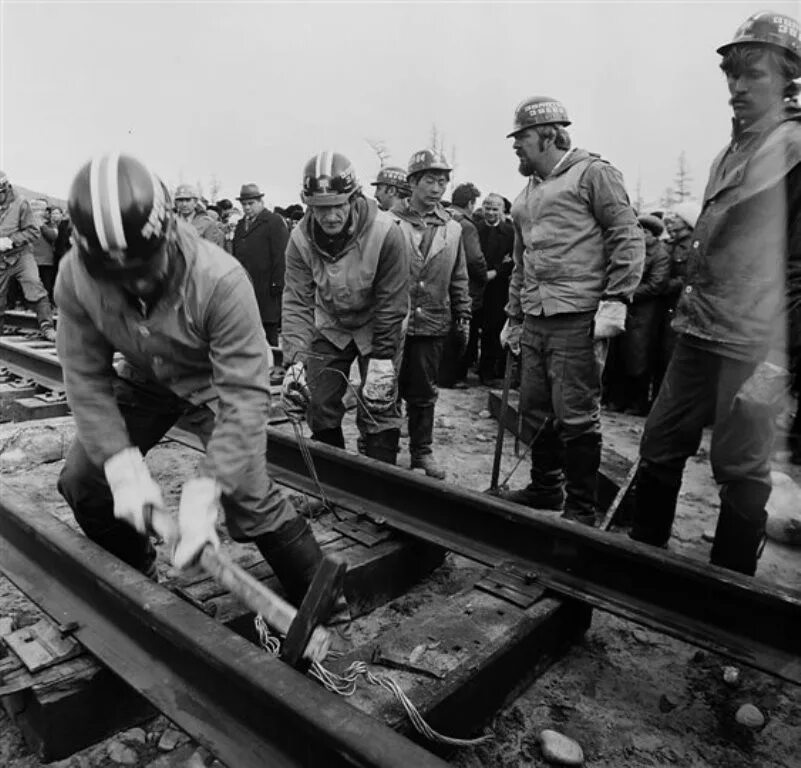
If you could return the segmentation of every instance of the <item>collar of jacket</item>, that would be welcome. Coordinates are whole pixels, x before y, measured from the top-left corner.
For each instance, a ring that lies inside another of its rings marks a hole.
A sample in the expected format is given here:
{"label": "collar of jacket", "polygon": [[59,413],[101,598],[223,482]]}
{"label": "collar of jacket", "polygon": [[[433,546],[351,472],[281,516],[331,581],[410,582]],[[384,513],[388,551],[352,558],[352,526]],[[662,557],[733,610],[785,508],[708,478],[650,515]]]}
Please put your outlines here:
{"label": "collar of jacket", "polygon": [[451,207],[450,212],[452,217],[457,221],[463,218],[466,219],[472,223],[475,223],[472,214],[465,209],[455,205]]}
{"label": "collar of jacket", "polygon": [[561,159],[546,178],[555,178],[565,173],[577,164],[588,159],[600,159],[600,155],[578,148],[571,148]]}
{"label": "collar of jacket", "polygon": [[411,206],[409,199],[405,199],[396,213],[399,217],[407,221],[417,228],[425,228],[430,225],[441,226],[445,224],[453,218],[439,202],[434,209],[424,214],[422,214]]}
{"label": "collar of jacket", "polygon": [[742,126],[734,117],[731,121],[732,128],[731,135],[732,144],[740,142],[747,137],[752,137],[766,132],[771,130],[785,118],[785,111],[783,107],[780,107],[775,110],[770,111],[754,122],[746,126]]}
{"label": "collar of jacket", "polygon": [[327,260],[337,260],[341,257],[362,238],[376,217],[378,209],[377,203],[371,199],[367,199],[362,196],[357,196],[353,201],[350,216],[351,221],[348,227],[348,238],[342,250],[336,255],[328,254],[316,241],[314,237],[314,218],[310,206],[299,226],[304,237],[309,243],[314,251]]}

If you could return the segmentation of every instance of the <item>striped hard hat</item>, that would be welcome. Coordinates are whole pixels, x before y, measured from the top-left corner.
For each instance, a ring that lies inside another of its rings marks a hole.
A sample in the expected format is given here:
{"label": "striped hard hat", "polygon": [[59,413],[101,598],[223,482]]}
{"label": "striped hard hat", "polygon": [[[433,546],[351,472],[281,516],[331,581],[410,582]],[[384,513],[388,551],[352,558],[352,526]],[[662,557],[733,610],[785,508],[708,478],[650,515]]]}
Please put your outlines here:
{"label": "striped hard hat", "polygon": [[301,196],[304,203],[311,206],[331,206],[340,205],[348,201],[361,188],[350,160],[342,154],[330,151],[324,151],[317,154],[306,163],[303,174],[303,187]]}
{"label": "striped hard hat", "polygon": [[147,274],[153,256],[157,253],[164,242],[173,217],[168,193],[163,183],[139,161],[132,157],[114,152],[93,158],[81,168],[73,181],[69,195],[68,208],[73,223],[75,238],[84,262],[92,275],[98,277],[129,276],[133,273]]}
{"label": "striped hard hat", "polygon": [[10,186],[10,182],[6,173],[0,170],[0,192],[7,190]]}
{"label": "striped hard hat", "polygon": [[382,185],[393,186],[405,191],[410,191],[405,169],[395,166],[385,166],[379,169],[375,182],[370,183],[374,186]]}

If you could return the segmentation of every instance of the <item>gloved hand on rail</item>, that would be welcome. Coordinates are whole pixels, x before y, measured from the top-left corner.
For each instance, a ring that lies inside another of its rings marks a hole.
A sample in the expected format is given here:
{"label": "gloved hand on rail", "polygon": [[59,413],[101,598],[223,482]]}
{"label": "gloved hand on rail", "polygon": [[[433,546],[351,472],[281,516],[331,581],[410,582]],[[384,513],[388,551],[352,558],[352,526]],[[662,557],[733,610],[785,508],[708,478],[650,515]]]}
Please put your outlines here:
{"label": "gloved hand on rail", "polygon": [[521,343],[523,327],[522,321],[518,319],[508,318],[507,319],[500,333],[500,340],[501,346],[510,350],[514,356],[519,356],[521,352]]}
{"label": "gloved hand on rail", "polygon": [[463,356],[467,349],[469,343],[470,331],[470,322],[469,318],[460,318],[456,320],[455,326],[455,330],[457,345],[457,350],[459,357]]}
{"label": "gloved hand on rail", "polygon": [[195,564],[205,546],[209,543],[215,550],[219,549],[220,543],[216,528],[220,507],[220,499],[221,489],[217,481],[208,477],[197,477],[187,481],[182,489],[178,513],[178,531],[176,547],[173,553],[173,565],[179,569],[185,569]]}
{"label": "gloved hand on rail", "polygon": [[626,304],[621,301],[613,300],[601,300],[594,318],[594,339],[600,339],[611,338],[625,332],[627,309]]}
{"label": "gloved hand on rail", "polygon": [[371,358],[368,363],[367,371],[363,382],[362,395],[367,410],[371,413],[382,413],[388,410],[395,403],[397,395],[397,377],[392,359],[375,359]]}
{"label": "gloved hand on rail", "polygon": [[14,244],[10,237],[0,237],[0,252],[4,252],[10,250],[14,248]]}
{"label": "gloved hand on rail", "polygon": [[307,385],[304,362],[295,362],[286,369],[282,386],[281,399],[287,414],[298,416],[304,415],[311,399],[311,395]]}
{"label": "gloved hand on rail", "polygon": [[789,386],[790,374],[788,370],[773,363],[763,361],[756,368],[752,374],[743,384],[736,395],[736,399],[748,405],[775,407],[779,405]]}
{"label": "gloved hand on rail", "polygon": [[158,510],[164,510],[164,503],[160,488],[150,474],[140,450],[136,447],[128,447],[115,454],[104,463],[104,473],[112,494],[114,505],[114,516],[127,522],[144,535],[147,531],[146,507]]}

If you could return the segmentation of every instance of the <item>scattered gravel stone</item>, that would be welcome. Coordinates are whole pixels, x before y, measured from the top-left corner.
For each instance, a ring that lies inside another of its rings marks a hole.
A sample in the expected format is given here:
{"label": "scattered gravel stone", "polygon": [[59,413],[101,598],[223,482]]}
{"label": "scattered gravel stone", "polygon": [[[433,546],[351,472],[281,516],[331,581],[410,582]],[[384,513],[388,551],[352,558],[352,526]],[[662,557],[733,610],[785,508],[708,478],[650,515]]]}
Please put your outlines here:
{"label": "scattered gravel stone", "polygon": [[756,730],[762,727],[765,722],[764,716],[757,707],[749,703],[745,703],[737,711],[735,717],[737,722],[751,729]]}
{"label": "scattered gravel stone", "polygon": [[740,672],[738,668],[733,666],[723,666],[723,681],[729,685],[734,686],[738,684],[740,676]]}
{"label": "scattered gravel stone", "polygon": [[669,694],[661,694],[659,701],[659,708],[662,713],[667,713],[671,711],[676,708],[677,704],[673,697]]}
{"label": "scattered gravel stone", "polygon": [[491,418],[491,414],[489,410],[483,409],[485,410],[480,411],[478,415],[478,417],[483,419],[487,419]]}
{"label": "scattered gravel stone", "polygon": [[132,728],[119,734],[118,737],[121,741],[128,742],[132,742],[140,744],[145,744],[147,738],[144,729],[140,728]]}
{"label": "scattered gravel stone", "polygon": [[539,737],[543,757],[549,762],[561,765],[582,766],[584,759],[582,748],[576,741],[554,730],[546,729],[541,732]]}
{"label": "scattered gravel stone", "polygon": [[189,740],[183,733],[172,728],[167,728],[161,736],[158,742],[158,749],[165,752],[173,750],[180,744],[184,743]]}
{"label": "scattered gravel stone", "polygon": [[702,533],[702,540],[709,542],[713,542],[715,535],[715,531],[710,529],[711,530],[704,530]]}
{"label": "scattered gravel stone", "polygon": [[107,753],[111,760],[116,763],[124,765],[135,765],[138,761],[138,757],[136,751],[118,739],[116,739],[108,745]]}

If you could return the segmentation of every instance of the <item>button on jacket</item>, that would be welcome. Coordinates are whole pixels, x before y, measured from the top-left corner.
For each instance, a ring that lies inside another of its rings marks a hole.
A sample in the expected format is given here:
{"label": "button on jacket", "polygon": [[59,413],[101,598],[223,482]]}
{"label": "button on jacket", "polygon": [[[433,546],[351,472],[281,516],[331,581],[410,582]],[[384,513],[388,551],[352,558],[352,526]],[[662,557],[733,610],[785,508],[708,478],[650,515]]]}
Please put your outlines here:
{"label": "button on jacket", "polygon": [[801,345],[801,110],[794,109],[762,119],[743,135],[737,135],[713,162],[700,216],[693,234],[684,289],[678,304],[672,328],[713,347],[721,354],[741,359],[762,360],[772,351],[778,363],[786,364],[786,348]]}
{"label": "button on jacket", "polygon": [[57,333],[57,347],[64,374],[65,387],[82,445],[98,466],[131,443],[112,390],[116,374],[111,362],[116,351],[124,356],[123,376],[134,381],[155,382],[194,405],[213,403],[218,416],[201,465],[201,472],[217,479],[227,493],[240,485],[252,459],[252,448],[261,441],[269,409],[269,355],[251,282],[242,267],[219,247],[199,238],[190,226],[178,222],[176,245],[170,256],[174,270],[164,295],[147,316],[115,285],[90,278],[75,248],[61,262],[55,292],[60,314]]}
{"label": "button on jacket", "polygon": [[413,209],[406,199],[402,206],[392,212],[397,216],[412,252],[410,278],[410,312],[407,330],[407,336],[446,336],[450,331],[453,321],[460,319],[470,320],[471,304],[468,287],[468,277],[464,249],[462,243],[462,227],[440,206],[424,216]]}
{"label": "button on jacket", "polygon": [[554,314],[594,311],[601,299],[618,299],[628,302],[640,280],[644,261],[644,239],[631,206],[619,171],[599,157],[581,149],[573,149],[547,178],[539,182],[532,177],[513,205],[512,213],[515,229],[514,265],[506,311],[510,317],[522,318],[524,314]]}

